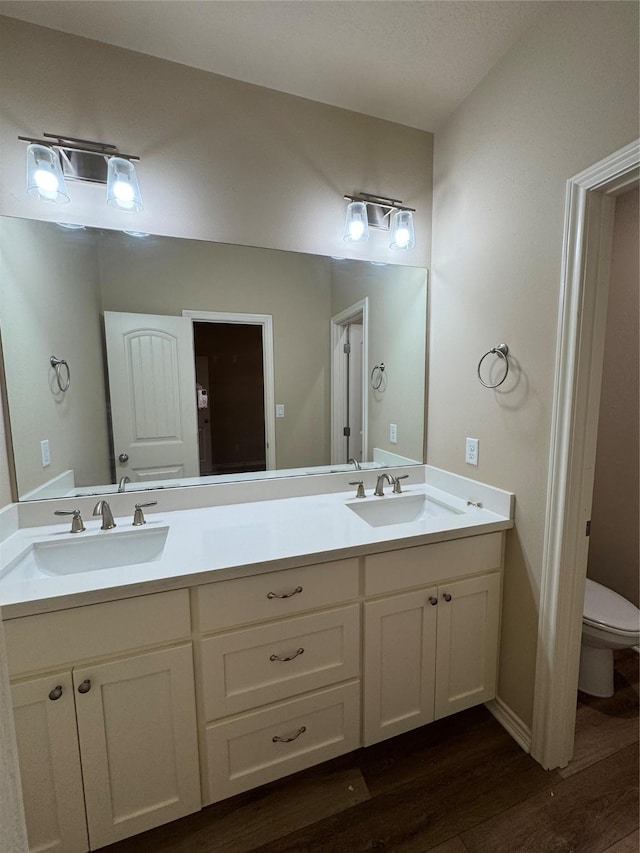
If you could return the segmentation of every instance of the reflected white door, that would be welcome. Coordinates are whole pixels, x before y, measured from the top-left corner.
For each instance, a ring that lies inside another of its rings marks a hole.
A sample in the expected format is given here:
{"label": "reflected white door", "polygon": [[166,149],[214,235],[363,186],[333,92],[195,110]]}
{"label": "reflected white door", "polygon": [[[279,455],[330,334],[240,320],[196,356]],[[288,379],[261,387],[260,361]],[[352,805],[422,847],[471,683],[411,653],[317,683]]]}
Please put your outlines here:
{"label": "reflected white door", "polygon": [[199,476],[196,387],[192,326],[189,318],[171,316],[105,312],[105,330],[116,477],[129,476],[133,482]]}

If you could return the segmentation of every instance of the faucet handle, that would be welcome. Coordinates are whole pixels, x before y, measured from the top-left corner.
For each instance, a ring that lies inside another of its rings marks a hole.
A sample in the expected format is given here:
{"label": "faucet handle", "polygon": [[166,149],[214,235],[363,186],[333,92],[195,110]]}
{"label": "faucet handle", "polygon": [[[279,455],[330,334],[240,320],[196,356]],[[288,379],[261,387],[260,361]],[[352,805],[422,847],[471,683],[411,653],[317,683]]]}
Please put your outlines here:
{"label": "faucet handle", "polygon": [[157,501],[152,501],[150,502],[135,504],[135,508],[132,526],[140,526],[146,524],[146,519],[144,518],[143,509],[149,507],[157,505]]}
{"label": "faucet handle", "polygon": [[356,485],[357,487],[356,498],[366,498],[363,482],[362,480],[359,481],[353,481],[349,482],[349,485]]}
{"label": "faucet handle", "polygon": [[393,478],[393,494],[401,494],[402,492],[400,480],[407,479],[409,475],[407,474],[403,475],[397,476]]}
{"label": "faucet handle", "polygon": [[66,511],[60,510],[54,511],[54,515],[61,516],[65,516],[69,515],[73,516],[70,533],[79,533],[85,531],[85,529],[81,515],[81,511],[78,509]]}

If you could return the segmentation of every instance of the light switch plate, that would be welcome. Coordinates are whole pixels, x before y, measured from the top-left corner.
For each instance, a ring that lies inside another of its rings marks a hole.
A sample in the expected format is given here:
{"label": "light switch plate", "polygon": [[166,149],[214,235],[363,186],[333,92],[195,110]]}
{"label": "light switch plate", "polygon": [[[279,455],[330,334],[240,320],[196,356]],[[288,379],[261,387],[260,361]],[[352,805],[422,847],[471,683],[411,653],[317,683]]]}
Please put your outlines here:
{"label": "light switch plate", "polygon": [[389,437],[390,443],[396,444],[398,439],[397,438],[397,425],[392,423],[389,429]]}
{"label": "light switch plate", "polygon": [[284,404],[276,404],[276,418],[284,418],[285,416],[285,408]]}
{"label": "light switch plate", "polygon": [[49,440],[43,440],[40,442],[41,450],[41,455],[42,467],[46,467],[50,465],[50,457]]}

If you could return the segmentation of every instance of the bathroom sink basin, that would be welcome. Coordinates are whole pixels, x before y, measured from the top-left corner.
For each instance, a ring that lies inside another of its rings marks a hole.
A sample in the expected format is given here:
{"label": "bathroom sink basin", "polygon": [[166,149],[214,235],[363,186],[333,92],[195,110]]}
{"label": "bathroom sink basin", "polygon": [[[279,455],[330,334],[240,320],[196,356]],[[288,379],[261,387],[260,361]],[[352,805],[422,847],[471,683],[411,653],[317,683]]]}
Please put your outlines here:
{"label": "bathroom sink basin", "polygon": [[169,527],[167,526],[121,531],[107,531],[81,538],[83,534],[78,534],[78,539],[50,540],[35,543],[20,557],[11,570],[13,574],[20,574],[26,579],[41,576],[59,576],[93,571],[155,561],[161,557],[165,546]]}
{"label": "bathroom sink basin", "polygon": [[345,506],[373,527],[377,527],[407,523],[425,519],[459,514],[459,511],[432,500],[424,494],[408,494],[406,495],[390,495],[383,497],[374,497],[364,500],[348,502]]}

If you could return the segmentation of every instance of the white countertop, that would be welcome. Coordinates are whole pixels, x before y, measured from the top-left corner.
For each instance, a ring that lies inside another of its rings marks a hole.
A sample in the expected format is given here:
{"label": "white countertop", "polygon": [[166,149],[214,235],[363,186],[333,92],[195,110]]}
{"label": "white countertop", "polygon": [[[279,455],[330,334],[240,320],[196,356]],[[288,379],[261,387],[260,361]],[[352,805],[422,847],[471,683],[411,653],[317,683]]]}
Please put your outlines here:
{"label": "white countertop", "polygon": [[[433,512],[416,521],[372,527],[344,504],[355,503],[353,491],[168,512],[148,513],[146,526],[133,529],[130,516],[116,519],[116,530],[100,531],[100,519],[85,519],[86,531],[80,534],[69,534],[69,523],[20,529],[3,541],[0,565],[0,606],[5,619],[275,570],[355,556],[507,529],[513,526],[512,510],[501,514],[468,502],[425,483],[405,487],[403,495],[424,494],[432,500]],[[165,547],[159,558],[149,562],[64,575],[21,578],[12,566],[34,543],[76,541],[90,537],[114,537],[123,532],[147,531],[156,526],[169,526]],[[399,496],[388,494],[382,498],[369,496],[357,504],[397,500]]]}

